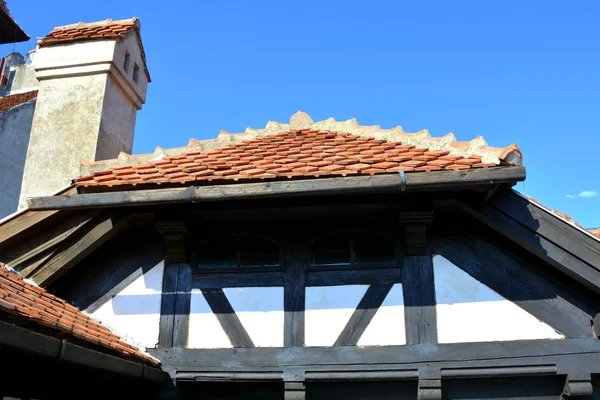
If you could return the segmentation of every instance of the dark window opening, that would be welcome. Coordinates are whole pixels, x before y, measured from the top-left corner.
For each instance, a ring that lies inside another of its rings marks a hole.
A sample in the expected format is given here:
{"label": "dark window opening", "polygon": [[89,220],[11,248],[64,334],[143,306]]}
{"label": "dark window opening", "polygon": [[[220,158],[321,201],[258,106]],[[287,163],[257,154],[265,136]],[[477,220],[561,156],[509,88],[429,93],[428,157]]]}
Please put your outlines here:
{"label": "dark window opening", "polygon": [[395,255],[395,245],[393,240],[376,234],[364,233],[345,233],[325,237],[320,239],[313,244],[312,253],[312,265],[342,265],[359,264],[390,263],[394,261]]}
{"label": "dark window opening", "polygon": [[200,247],[198,253],[198,267],[201,269],[212,269],[246,267],[275,267],[280,265],[280,249],[276,244],[267,239],[255,236],[245,235],[231,236],[210,241]]}
{"label": "dark window opening", "polygon": [[123,65],[123,68],[125,72],[129,72],[130,62],[130,54],[126,52]]}
{"label": "dark window opening", "polygon": [[134,64],[133,73],[133,79],[135,83],[138,83],[139,79],[139,66],[136,64]]}

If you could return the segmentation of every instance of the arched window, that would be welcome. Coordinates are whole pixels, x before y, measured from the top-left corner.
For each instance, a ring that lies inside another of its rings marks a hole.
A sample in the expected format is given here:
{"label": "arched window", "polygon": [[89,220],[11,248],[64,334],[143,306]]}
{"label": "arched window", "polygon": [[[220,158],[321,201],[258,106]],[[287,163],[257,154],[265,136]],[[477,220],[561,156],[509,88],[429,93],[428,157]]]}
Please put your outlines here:
{"label": "arched window", "polygon": [[280,265],[280,250],[277,244],[263,237],[247,235],[236,235],[216,239],[207,242],[200,246],[198,250],[198,268],[203,269],[235,268],[254,267],[275,267]]}
{"label": "arched window", "polygon": [[395,252],[395,246],[394,241],[378,234],[359,232],[353,232],[349,233],[340,233],[324,237],[314,242],[312,249],[312,259],[311,261],[313,265],[339,265],[389,263],[394,262]]}

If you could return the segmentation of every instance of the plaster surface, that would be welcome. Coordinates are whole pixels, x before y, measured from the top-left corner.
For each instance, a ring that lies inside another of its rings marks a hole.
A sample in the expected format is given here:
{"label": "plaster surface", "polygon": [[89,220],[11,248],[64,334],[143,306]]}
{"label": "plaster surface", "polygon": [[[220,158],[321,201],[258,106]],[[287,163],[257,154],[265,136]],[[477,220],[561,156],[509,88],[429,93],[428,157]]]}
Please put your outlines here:
{"label": "plaster surface", "polygon": [[108,326],[115,329],[118,334],[129,338],[134,342],[147,348],[155,348],[158,342],[162,286],[164,266],[163,260],[154,267],[126,287],[114,297],[90,315]]}
{"label": "plaster surface", "polygon": [[306,288],[305,333],[305,342],[306,346],[332,346],[352,315],[358,304],[366,292],[368,285],[346,285],[344,286],[310,287]]}
{"label": "plaster surface", "polygon": [[25,163],[36,100],[32,100],[28,102],[15,107],[0,114],[0,192],[2,196],[0,203],[0,219],[17,211],[18,206]]}
{"label": "plaster surface", "polygon": [[502,341],[536,339],[563,339],[564,337],[549,326],[480,282],[440,255],[436,255],[433,260],[434,264],[434,272],[438,336],[438,343]]}
{"label": "plaster surface", "polygon": [[404,301],[402,284],[395,284],[390,291],[356,345],[363,346],[405,345],[406,343],[404,312]]}

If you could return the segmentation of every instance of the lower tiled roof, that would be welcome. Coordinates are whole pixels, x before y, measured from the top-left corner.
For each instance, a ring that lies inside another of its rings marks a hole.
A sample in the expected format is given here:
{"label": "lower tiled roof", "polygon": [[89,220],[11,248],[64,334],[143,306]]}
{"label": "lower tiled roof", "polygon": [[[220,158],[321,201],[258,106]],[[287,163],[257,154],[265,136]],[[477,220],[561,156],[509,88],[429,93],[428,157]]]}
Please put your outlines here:
{"label": "lower tiled roof", "polygon": [[0,112],[3,112],[34,99],[37,98],[38,92],[37,90],[21,93],[0,97]]}
{"label": "lower tiled roof", "polygon": [[600,240],[600,228],[592,228],[594,229],[589,229],[588,232],[593,235],[599,238]]}
{"label": "lower tiled roof", "polygon": [[11,314],[55,331],[59,334],[68,336],[85,341],[91,344],[101,346],[111,351],[119,353],[123,356],[135,358],[152,365],[158,365],[159,361],[150,356],[143,353],[136,347],[126,342],[119,336],[113,333],[106,327],[96,322],[73,306],[61,299],[49,293],[44,289],[27,282],[17,273],[9,269],[0,263],[0,312]]}
{"label": "lower tiled roof", "polygon": [[254,179],[279,179],[396,173],[401,170],[407,172],[421,172],[496,167],[502,165],[521,165],[521,153],[515,144],[505,148],[490,148],[481,137],[469,142],[458,142],[451,133],[441,138],[433,138],[425,131],[414,134],[405,133],[401,128],[382,129],[378,126],[361,126],[354,120],[339,122],[332,119],[314,123],[306,113],[297,113],[291,119],[289,125],[270,122],[264,130],[249,129],[243,134],[232,135],[222,132],[216,140],[202,142],[193,140],[184,148],[166,150],[158,149],[154,155],[130,156],[122,154],[119,159],[96,162],[83,162],[83,170],[92,172],[74,181],[81,187],[181,183],[190,183],[196,181],[234,181]]}

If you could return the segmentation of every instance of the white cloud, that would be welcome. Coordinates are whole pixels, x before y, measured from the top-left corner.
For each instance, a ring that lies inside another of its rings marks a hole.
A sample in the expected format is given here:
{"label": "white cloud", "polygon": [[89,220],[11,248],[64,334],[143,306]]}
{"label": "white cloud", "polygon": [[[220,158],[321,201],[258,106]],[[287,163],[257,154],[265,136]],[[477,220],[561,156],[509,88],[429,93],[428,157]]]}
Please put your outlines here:
{"label": "white cloud", "polygon": [[586,190],[582,191],[578,194],[574,195],[573,194],[569,194],[566,196],[570,199],[581,198],[589,198],[597,196],[599,194],[595,191],[589,190]]}

